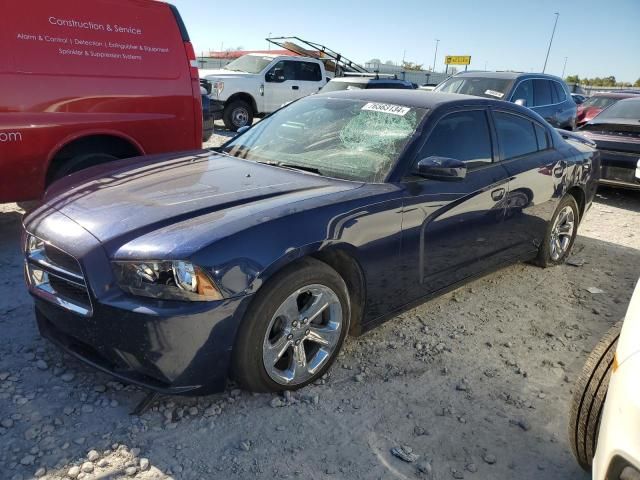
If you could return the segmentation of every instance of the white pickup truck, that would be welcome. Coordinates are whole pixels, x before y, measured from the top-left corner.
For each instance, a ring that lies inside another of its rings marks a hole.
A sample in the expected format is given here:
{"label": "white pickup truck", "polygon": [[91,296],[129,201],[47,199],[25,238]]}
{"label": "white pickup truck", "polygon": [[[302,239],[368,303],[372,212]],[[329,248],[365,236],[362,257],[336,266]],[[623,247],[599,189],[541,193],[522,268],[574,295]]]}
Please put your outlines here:
{"label": "white pickup truck", "polygon": [[246,125],[251,125],[254,117],[270,113],[276,110],[286,103],[317,92],[326,82],[326,74],[324,64],[319,60],[308,57],[249,54],[240,57],[219,70],[200,70],[200,77],[209,80],[212,84],[211,100],[215,118],[223,120],[227,128],[234,131]]}

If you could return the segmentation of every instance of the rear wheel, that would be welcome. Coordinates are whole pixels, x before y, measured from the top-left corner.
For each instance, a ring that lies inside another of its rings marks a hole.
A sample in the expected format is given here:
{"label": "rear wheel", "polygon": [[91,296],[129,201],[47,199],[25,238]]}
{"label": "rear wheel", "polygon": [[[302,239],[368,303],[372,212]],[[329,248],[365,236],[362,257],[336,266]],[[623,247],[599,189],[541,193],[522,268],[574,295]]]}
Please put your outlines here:
{"label": "rear wheel", "polygon": [[546,234],[537,256],[536,263],[540,266],[545,267],[562,264],[566,259],[570,253],[576,238],[579,221],[579,212],[577,203],[572,195],[566,195],[560,202],[556,210],[552,219],[549,223]]}
{"label": "rear wheel", "polygon": [[52,182],[72,173],[97,165],[119,159],[115,155],[102,152],[88,152],[79,154],[61,164],[52,174],[49,181]]}
{"label": "rear wheel", "polygon": [[617,344],[621,328],[623,322],[617,322],[605,335],[596,346],[589,356],[575,385],[570,410],[569,435],[569,441],[573,454],[582,468],[589,472],[596,447],[600,421],[606,396]]}
{"label": "rear wheel", "polygon": [[233,375],[240,385],[247,390],[264,392],[298,389],[320,378],[335,360],[349,329],[350,308],[346,284],[337,272],[324,263],[314,259],[304,259],[281,272],[260,289],[248,310],[240,328],[233,356]]}
{"label": "rear wheel", "polygon": [[223,113],[223,121],[227,129],[235,131],[244,126],[249,126],[253,124],[254,113],[252,107],[247,102],[240,100],[234,100],[225,106]]}

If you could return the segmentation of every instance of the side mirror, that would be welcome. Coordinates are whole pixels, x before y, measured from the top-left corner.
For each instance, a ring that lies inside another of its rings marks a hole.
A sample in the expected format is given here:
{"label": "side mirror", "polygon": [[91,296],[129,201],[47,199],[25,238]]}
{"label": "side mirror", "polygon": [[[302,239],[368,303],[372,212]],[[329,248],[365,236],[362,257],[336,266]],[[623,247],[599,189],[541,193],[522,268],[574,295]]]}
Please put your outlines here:
{"label": "side mirror", "polygon": [[237,132],[237,136],[238,135],[242,134],[247,131],[250,127],[248,124],[237,129],[236,134]]}
{"label": "side mirror", "polygon": [[466,177],[467,167],[465,163],[459,160],[445,157],[431,156],[418,162],[414,173],[428,179],[444,181],[457,181],[462,180]]}
{"label": "side mirror", "polygon": [[525,107],[527,106],[527,102],[526,99],[516,99],[514,103],[521,106]]}
{"label": "side mirror", "polygon": [[285,81],[286,80],[284,72],[285,71],[281,68],[276,68],[266,74],[266,81],[269,82],[275,82],[280,83]]}

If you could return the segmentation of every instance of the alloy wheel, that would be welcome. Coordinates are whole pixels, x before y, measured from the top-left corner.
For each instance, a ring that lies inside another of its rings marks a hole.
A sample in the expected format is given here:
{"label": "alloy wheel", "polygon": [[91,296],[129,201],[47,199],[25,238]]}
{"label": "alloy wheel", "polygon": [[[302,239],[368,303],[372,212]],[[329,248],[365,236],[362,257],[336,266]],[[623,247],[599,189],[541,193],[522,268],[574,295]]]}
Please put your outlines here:
{"label": "alloy wheel", "polygon": [[340,340],[343,323],[343,311],[338,297],[334,291],[325,285],[314,284],[300,288],[284,300],[271,319],[264,338],[262,356],[265,369],[271,379],[280,385],[298,385],[310,379],[330,360]]}
{"label": "alloy wheel", "polygon": [[575,216],[574,211],[568,204],[558,213],[551,231],[550,240],[550,255],[552,260],[556,261],[566,254],[570,246],[575,230]]}

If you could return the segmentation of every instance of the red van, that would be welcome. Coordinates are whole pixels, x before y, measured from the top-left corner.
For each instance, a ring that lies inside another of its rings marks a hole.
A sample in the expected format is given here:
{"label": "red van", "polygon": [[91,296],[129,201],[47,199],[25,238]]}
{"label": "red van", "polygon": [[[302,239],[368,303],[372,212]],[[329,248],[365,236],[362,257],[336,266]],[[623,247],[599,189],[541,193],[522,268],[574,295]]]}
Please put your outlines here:
{"label": "red van", "polygon": [[32,0],[28,1],[0,0],[0,203],[38,199],[49,183],[69,173],[104,162],[140,155],[201,148],[203,135],[201,97],[196,58],[185,27],[176,8],[169,4],[152,0]]}

